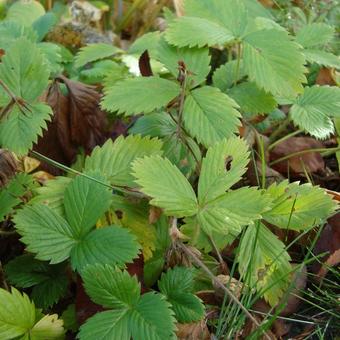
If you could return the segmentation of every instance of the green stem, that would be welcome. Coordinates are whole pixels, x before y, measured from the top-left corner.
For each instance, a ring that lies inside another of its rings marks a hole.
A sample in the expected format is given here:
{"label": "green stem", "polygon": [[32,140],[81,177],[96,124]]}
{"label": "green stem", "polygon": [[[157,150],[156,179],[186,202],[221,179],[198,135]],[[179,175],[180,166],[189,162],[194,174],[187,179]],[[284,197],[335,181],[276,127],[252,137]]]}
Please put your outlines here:
{"label": "green stem", "polygon": [[332,154],[338,151],[340,151],[340,147],[335,147],[337,148],[320,148],[310,149],[304,150],[287,155],[278,159],[274,161],[269,164],[271,166],[275,164],[279,163],[293,157],[295,157],[313,152],[317,152],[322,154],[323,156]]}
{"label": "green stem", "polygon": [[297,135],[301,133],[302,131],[303,130],[298,130],[293,132],[289,134],[288,134],[272,143],[272,144],[269,145],[268,149],[269,151],[273,149],[274,147],[288,139]]}
{"label": "green stem", "polygon": [[290,122],[290,118],[288,116],[279,126],[277,129],[273,131],[269,139],[270,142],[272,142],[276,140],[276,136],[277,137],[286,129]]}
{"label": "green stem", "polygon": [[241,54],[241,43],[238,43],[237,48],[237,62],[236,69],[235,73],[234,86],[236,86],[238,80],[240,68]]}

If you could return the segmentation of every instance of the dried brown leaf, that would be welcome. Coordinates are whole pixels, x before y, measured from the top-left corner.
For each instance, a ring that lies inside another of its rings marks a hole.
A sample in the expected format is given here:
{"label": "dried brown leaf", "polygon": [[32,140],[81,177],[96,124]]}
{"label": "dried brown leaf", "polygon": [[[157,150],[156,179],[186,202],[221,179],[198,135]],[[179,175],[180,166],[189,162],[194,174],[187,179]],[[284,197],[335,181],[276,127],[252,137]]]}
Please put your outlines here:
{"label": "dried brown leaf", "polygon": [[207,326],[205,320],[202,320],[202,321],[195,323],[179,324],[175,325],[177,326],[177,330],[176,334],[178,339],[181,340],[210,340],[210,334]]}

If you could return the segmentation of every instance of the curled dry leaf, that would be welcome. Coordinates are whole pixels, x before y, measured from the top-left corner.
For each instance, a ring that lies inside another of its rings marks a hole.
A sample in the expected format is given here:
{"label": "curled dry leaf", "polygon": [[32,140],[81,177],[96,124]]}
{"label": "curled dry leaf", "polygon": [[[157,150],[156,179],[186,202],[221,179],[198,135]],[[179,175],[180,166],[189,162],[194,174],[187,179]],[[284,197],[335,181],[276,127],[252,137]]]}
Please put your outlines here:
{"label": "curled dry leaf", "polygon": [[0,149],[0,188],[4,186],[5,186],[12,176],[14,176],[18,166],[17,162],[13,154],[9,151],[2,149]]}
{"label": "curled dry leaf", "polygon": [[30,173],[39,167],[40,163],[40,161],[36,159],[31,157],[25,156],[22,161],[23,168],[24,172],[29,173]]}
{"label": "curled dry leaf", "polygon": [[209,340],[211,339],[209,331],[207,326],[205,320],[196,323],[178,324],[176,325],[177,329],[176,335],[179,340]]}
{"label": "curled dry leaf", "polygon": [[323,266],[319,263],[314,263],[310,269],[318,276],[315,277],[321,281],[324,278],[328,271],[328,266],[337,266],[340,262],[340,213],[338,213],[328,220],[328,222],[323,229],[320,236],[315,245],[314,250],[314,254],[317,255],[327,252],[328,254],[324,256],[321,260],[323,262]]}
{"label": "curled dry leaf", "polygon": [[[241,292],[243,289],[243,283],[232,277],[231,279],[229,275],[219,275],[215,278],[221,283],[225,286],[227,286],[232,293],[239,299],[241,294]],[[225,291],[220,288],[214,281],[213,283],[213,287],[214,285],[215,292],[218,297],[223,298],[225,294]]]}
{"label": "curled dry leaf", "polygon": [[336,86],[337,84],[335,78],[336,80],[336,73],[335,69],[328,68],[322,67],[319,72],[316,80],[316,84],[321,85],[325,85]]}
{"label": "curled dry leaf", "polygon": [[[314,173],[318,172],[322,172],[325,168],[325,164],[323,159],[320,153],[316,152],[310,152],[295,157],[291,157],[287,160],[282,161],[273,165],[273,168],[277,171],[283,174],[287,173],[288,170],[296,174],[300,174],[306,171]],[[319,148],[323,148],[323,144],[321,142],[309,137],[291,137],[274,147],[270,154],[270,160],[273,161],[277,160],[281,158],[300,151],[314,149]]]}
{"label": "curled dry leaf", "polygon": [[[106,129],[107,122],[104,114],[99,107],[100,95],[93,87],[80,83],[72,81],[61,75],[58,80],[51,85],[46,94],[45,101],[52,107],[54,115],[52,121],[48,124],[48,128],[35,146],[35,150],[52,159],[65,165],[72,165],[79,150],[79,148],[83,148],[86,153],[90,153],[96,145],[101,145],[105,140],[107,136]],[[46,171],[54,175],[59,175],[61,171],[46,164],[42,164],[41,169]],[[63,81],[69,91],[66,97],[60,89],[59,81]]]}

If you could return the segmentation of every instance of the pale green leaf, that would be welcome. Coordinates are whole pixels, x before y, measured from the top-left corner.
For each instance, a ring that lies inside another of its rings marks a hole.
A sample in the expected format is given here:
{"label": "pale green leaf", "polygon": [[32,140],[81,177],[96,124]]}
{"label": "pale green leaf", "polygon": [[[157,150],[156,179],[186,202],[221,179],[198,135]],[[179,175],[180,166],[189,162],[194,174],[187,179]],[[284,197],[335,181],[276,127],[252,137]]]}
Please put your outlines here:
{"label": "pale green leaf", "polygon": [[45,14],[45,10],[42,4],[37,1],[28,1],[20,0],[13,3],[9,8],[5,20],[17,22],[25,26],[31,26],[37,19]]}
{"label": "pale green leaf", "polygon": [[237,260],[239,263],[239,270],[242,276],[248,278],[246,282],[252,288],[256,288],[264,298],[268,301],[271,306],[275,306],[279,301],[288,286],[291,268],[289,255],[285,249],[285,245],[263,224],[260,223],[254,226],[248,227],[241,241],[239,254]]}
{"label": "pale green leaf", "polygon": [[112,226],[103,227],[92,231],[79,241],[72,249],[70,254],[72,267],[80,272],[86,265],[97,264],[102,264],[117,265],[121,268],[126,263],[130,263],[138,256],[140,247],[136,240],[135,236],[130,233],[127,229],[112,225]]}
{"label": "pale green leaf", "polygon": [[223,45],[232,41],[235,39],[231,31],[221,25],[203,18],[184,16],[179,18],[178,18],[171,22],[166,32],[166,38],[169,43],[181,47],[198,47],[219,45]]}
{"label": "pale green leaf", "polygon": [[233,185],[238,182],[246,171],[246,167],[249,161],[249,156],[248,145],[244,140],[237,138],[232,138],[220,142],[209,148],[205,157],[203,158],[201,172],[198,187],[198,196],[200,204],[204,204],[214,199],[223,194]]}
{"label": "pale green leaf", "polygon": [[213,85],[218,88],[223,92],[225,92],[231,87],[237,83],[238,81],[246,76],[245,70],[244,69],[242,60],[238,61],[236,60],[232,60],[223,65],[216,69],[213,75]]}
{"label": "pale green leaf", "polygon": [[122,271],[119,269],[114,268],[108,265],[100,265],[96,264],[85,268],[81,275],[84,282],[84,286],[87,293],[94,302],[108,308],[121,308],[121,309],[133,307],[135,306],[140,297],[140,285],[135,276],[133,277],[126,271]]}
{"label": "pale green leaf", "polygon": [[18,337],[23,336],[27,332],[34,326],[35,322],[35,307],[26,294],[21,295],[19,291],[12,287],[11,293],[1,288],[0,289],[0,339],[14,339]]}
{"label": "pale green leaf", "polygon": [[327,138],[334,130],[333,124],[330,118],[336,117],[340,117],[340,89],[336,87],[322,86],[315,86],[311,87],[306,87],[303,94],[297,98],[291,109],[290,115],[294,123],[312,135],[318,138]]}
{"label": "pale green leaf", "polygon": [[2,59],[2,63],[0,65],[0,78],[7,86],[13,94],[29,102],[35,101],[42,93],[48,85],[49,71],[44,58],[36,44],[33,43],[24,38],[20,38],[7,50],[5,55]]}
{"label": "pale green leaf", "polygon": [[37,253],[36,258],[40,260],[46,260],[51,262],[51,264],[59,263],[65,260],[69,257],[71,250],[76,244],[72,231],[65,219],[61,217],[47,206],[41,204],[37,204],[33,206],[26,206],[25,208],[18,211],[14,218],[17,230],[22,236],[21,241],[27,245],[27,250],[33,253]]}
{"label": "pale green leaf", "polygon": [[30,109],[23,108],[22,112],[16,104],[6,118],[0,122],[0,145],[4,148],[6,148],[14,152],[18,155],[25,155],[33,146],[33,144],[37,142],[38,136],[42,136],[43,130],[47,128],[47,121],[51,120],[52,110],[47,104],[39,103],[27,106]]}
{"label": "pale green leaf", "polygon": [[193,270],[185,267],[176,267],[170,270],[163,274],[158,284],[161,293],[165,295],[170,303],[178,321],[184,323],[199,321],[204,317],[204,306],[199,298],[192,293],[193,289]]}
{"label": "pale green leaf", "polygon": [[107,58],[112,56],[122,51],[118,48],[112,45],[104,43],[97,43],[95,44],[89,44],[84,47],[80,49],[75,57],[75,67],[79,68],[87,64],[88,63]]}
{"label": "pale green leaf", "polygon": [[149,137],[142,138],[140,135],[126,137],[120,136],[114,142],[110,139],[101,147],[96,147],[92,152],[91,156],[86,158],[85,165],[85,172],[97,171],[108,179],[111,184],[123,186],[135,187],[134,178],[131,174],[131,163],[137,158],[145,156],[157,155],[161,155],[162,142],[156,138],[152,139]]}
{"label": "pale green leaf", "polygon": [[279,184],[274,184],[269,187],[267,192],[271,197],[273,201],[273,208],[264,214],[263,218],[270,223],[284,229],[299,230],[304,230],[318,224],[322,223],[333,213],[336,208],[336,202],[332,201],[332,197],[326,194],[324,190],[316,186],[312,186],[308,184],[299,185],[298,183],[294,183],[288,184],[288,181],[284,181]]}
{"label": "pale green leaf", "polygon": [[102,107],[106,110],[112,112],[116,111],[120,114],[124,113],[127,116],[140,113],[148,113],[166,106],[169,102],[179,95],[180,91],[180,87],[177,83],[164,79],[153,76],[154,77],[140,77],[131,79],[127,79],[118,82],[105,91],[105,95],[102,101]]}
{"label": "pale green leaf", "polygon": [[59,319],[57,313],[52,315],[46,315],[35,324],[33,328],[30,332],[29,339],[32,340],[60,340],[64,339],[65,331],[63,327],[63,320]]}
{"label": "pale green leaf", "polygon": [[340,69],[340,57],[328,52],[320,50],[305,49],[303,52],[308,62],[315,63],[319,65],[333,68]]}
{"label": "pale green leaf", "polygon": [[245,36],[244,41],[243,60],[245,69],[249,76],[250,80],[255,82],[261,88],[276,95],[286,97],[294,97],[297,93],[301,93],[303,89],[302,83],[306,81],[304,64],[305,62],[303,54],[300,52],[298,44],[290,40],[289,35],[285,32],[271,29],[258,31],[249,34]]}
{"label": "pale green leaf", "polygon": [[181,61],[185,64],[188,74],[187,83],[192,87],[196,86],[205,81],[206,78],[210,71],[210,61],[209,50],[206,48],[178,48],[170,45],[162,38],[160,41],[158,49],[158,60],[171,72],[173,76],[177,78],[179,73],[179,66],[178,62]]}
{"label": "pale green leaf", "polygon": [[229,138],[238,132],[238,126],[240,126],[239,113],[236,109],[237,105],[232,99],[218,89],[213,87],[207,86],[193,90],[188,96],[185,101],[183,112],[183,118],[186,129],[190,132],[191,136],[195,137],[197,141],[208,147],[225,138]]}
{"label": "pale green leaf", "polygon": [[[109,209],[111,202],[111,193],[110,188],[83,176],[77,176],[68,186],[65,191],[64,198],[64,204],[67,221],[79,238],[87,234],[90,229],[95,226],[98,219]],[[91,177],[101,180],[101,176],[96,175]],[[102,183],[106,183],[104,179]]]}
{"label": "pale green leaf", "polygon": [[168,159],[157,156],[151,156],[138,159],[133,163],[133,174],[136,178],[136,182],[141,188],[142,192],[152,197],[151,204],[162,208],[167,215],[180,217],[194,215],[197,211],[197,200],[195,194],[189,182],[176,166],[171,163]]}
{"label": "pale green leaf", "polygon": [[306,25],[301,28],[296,35],[296,41],[300,44],[305,48],[317,47],[323,45],[327,44],[333,38],[334,34],[334,28],[326,24],[322,23],[312,23],[307,25]]}
{"label": "pale green leaf", "polygon": [[240,110],[246,113],[258,114],[265,113],[270,113],[276,108],[277,104],[275,99],[273,95],[259,88],[255,83],[251,82],[244,82],[234,87],[228,91],[228,95],[235,100],[236,103],[240,106]]}

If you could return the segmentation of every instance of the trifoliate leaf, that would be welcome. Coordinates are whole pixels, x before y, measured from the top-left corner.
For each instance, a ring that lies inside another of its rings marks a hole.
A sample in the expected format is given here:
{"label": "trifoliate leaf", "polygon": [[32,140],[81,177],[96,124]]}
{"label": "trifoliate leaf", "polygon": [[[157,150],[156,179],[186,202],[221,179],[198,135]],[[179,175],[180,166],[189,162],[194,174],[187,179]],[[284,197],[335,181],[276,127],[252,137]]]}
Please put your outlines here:
{"label": "trifoliate leaf", "polygon": [[245,77],[246,75],[243,65],[242,59],[239,63],[237,60],[232,60],[223,65],[216,69],[213,75],[213,85],[218,88],[223,92],[225,92],[234,85],[241,79]]}
{"label": "trifoliate leaf", "polygon": [[236,103],[240,106],[240,110],[246,113],[258,114],[263,113],[270,113],[276,108],[277,104],[275,99],[272,94],[268,93],[258,87],[255,83],[251,82],[244,82],[234,87],[228,91],[228,95],[235,100]]}
{"label": "trifoliate leaf", "polygon": [[330,118],[336,117],[340,117],[340,89],[336,87],[322,86],[315,86],[311,87],[306,87],[303,94],[297,98],[291,109],[290,115],[294,123],[315,137],[323,139],[328,137],[334,130],[333,124]]}
{"label": "trifoliate leaf", "polygon": [[128,272],[117,269],[107,265],[100,265],[96,264],[85,268],[81,275],[84,281],[84,286],[91,299],[96,303],[102,305],[107,308],[127,308],[135,306],[140,296],[140,285],[135,277],[130,276]]}
{"label": "trifoliate leaf", "polygon": [[205,81],[206,78],[210,71],[210,61],[209,50],[206,48],[179,48],[169,45],[163,37],[160,41],[158,49],[158,60],[171,72],[173,76],[177,78],[179,73],[179,67],[178,62],[181,61],[185,64],[188,75],[187,83],[192,87],[196,86]]}
{"label": "trifoliate leaf", "polygon": [[247,284],[252,288],[256,288],[264,298],[268,301],[271,306],[275,306],[279,301],[288,286],[289,275],[291,270],[290,257],[285,248],[285,246],[267,227],[260,223],[256,225],[248,227],[241,241],[238,259],[239,265],[239,270],[242,276],[248,278]]}
{"label": "trifoliate leaf", "polygon": [[219,45],[223,45],[234,40],[235,38],[230,30],[214,22],[203,18],[184,16],[179,18],[178,18],[171,22],[166,32],[166,38],[169,43],[181,47],[199,47]]}
{"label": "trifoliate leaf", "polygon": [[75,67],[79,68],[87,64],[88,63],[113,56],[113,55],[118,53],[122,50],[112,45],[104,43],[97,43],[95,44],[89,44],[86,46],[81,48],[77,54],[75,58]]}
{"label": "trifoliate leaf", "polygon": [[196,138],[198,142],[202,143],[204,146],[208,147],[221,140],[233,136],[238,130],[240,123],[239,119],[240,115],[236,109],[237,105],[232,99],[218,89],[213,87],[206,86],[194,90],[190,92],[185,101],[183,112],[183,118],[185,126],[192,136]]}
{"label": "trifoliate leaf", "polygon": [[18,211],[14,218],[17,230],[22,236],[21,241],[27,245],[27,250],[33,253],[37,253],[36,259],[51,261],[51,264],[59,263],[65,260],[69,257],[71,249],[76,243],[68,224],[65,219],[64,219],[48,207],[40,204],[37,204],[33,206],[26,206],[25,208]]}
{"label": "trifoliate leaf", "polygon": [[112,112],[116,111],[120,114],[124,113],[127,116],[140,113],[148,113],[166,106],[169,102],[179,95],[180,91],[180,87],[177,83],[164,79],[152,76],[154,77],[140,77],[131,79],[127,79],[118,82],[106,90],[102,105],[103,109]]}
{"label": "trifoliate leaf", "polygon": [[299,31],[296,36],[296,41],[300,44],[305,48],[312,48],[326,44],[333,38],[334,34],[334,28],[326,24],[322,23],[312,23],[304,26]]}
{"label": "trifoliate leaf", "polygon": [[295,97],[297,93],[301,93],[303,89],[302,83],[307,81],[304,75],[305,70],[304,65],[305,62],[303,54],[299,51],[299,45],[292,41],[286,32],[271,29],[258,31],[249,34],[245,36],[244,41],[243,60],[245,69],[249,76],[250,80],[255,82],[261,88],[276,95],[286,97]]}
{"label": "trifoliate leaf", "polygon": [[[88,233],[88,232],[96,223],[99,218],[109,209],[111,202],[111,193],[110,188],[83,176],[77,176],[65,190],[64,199],[64,203],[66,218],[68,222],[74,231],[80,238]],[[96,176],[96,178],[100,178],[100,176]],[[105,180],[103,182],[105,185]]]}
{"label": "trifoliate leaf", "polygon": [[0,289],[0,337],[3,339],[14,339],[23,336],[34,326],[35,322],[35,308],[34,303],[31,302],[26,294],[21,295],[19,291],[12,287],[11,293],[1,288]]}
{"label": "trifoliate leaf", "polygon": [[5,56],[2,57],[2,62],[0,65],[0,78],[7,86],[12,93],[18,97],[30,102],[35,101],[42,93],[48,85],[49,71],[48,67],[46,67],[45,60],[36,44],[34,44],[24,38],[20,38],[7,50]]}
{"label": "trifoliate leaf", "polygon": [[172,164],[169,160],[158,156],[151,156],[138,159],[133,163],[133,174],[136,178],[136,182],[141,188],[142,192],[152,197],[150,203],[163,209],[166,215],[180,217],[194,215],[197,211],[197,200],[194,192],[189,182],[176,166]]}
{"label": "trifoliate leaf", "polygon": [[9,21],[13,21],[21,24],[25,26],[31,26],[37,19],[45,14],[45,10],[42,4],[37,1],[27,1],[21,0],[12,4],[9,8],[5,19]]}
{"label": "trifoliate leaf", "polygon": [[136,135],[138,136],[129,136],[125,138],[122,136],[118,137],[114,142],[110,139],[101,147],[96,147],[92,152],[91,156],[86,158],[85,165],[85,172],[97,171],[108,179],[111,184],[123,186],[135,187],[134,178],[131,174],[131,163],[137,158],[145,156],[157,155],[161,155],[162,142],[156,138],[152,139],[149,137],[143,137]]}
{"label": "trifoliate leaf", "polygon": [[198,198],[201,205],[213,200],[224,193],[233,185],[238,182],[246,171],[246,167],[249,161],[249,154],[247,142],[238,138],[232,138],[220,142],[209,148],[205,157],[203,158],[201,172],[198,187]]}
{"label": "trifoliate leaf", "polygon": [[163,273],[158,285],[161,293],[165,295],[170,303],[178,321],[182,323],[192,322],[200,320],[204,317],[204,306],[199,298],[192,293],[193,289],[193,270],[185,267],[177,267],[168,270],[164,275]]}
{"label": "trifoliate leaf", "polygon": [[103,264],[116,265],[120,267],[123,267],[125,263],[131,263],[133,259],[138,256],[140,245],[136,242],[136,238],[127,229],[112,225],[91,231],[74,246],[71,251],[71,263],[73,268],[80,271],[87,265],[96,264]]}
{"label": "trifoliate leaf", "polygon": [[299,185],[298,183],[294,183],[288,184],[288,181],[284,181],[279,184],[274,184],[269,187],[267,192],[271,197],[273,201],[273,208],[264,214],[263,218],[270,223],[284,229],[299,230],[303,230],[323,222],[325,220],[333,213],[336,207],[335,201],[332,201],[332,197],[326,194],[324,190],[316,186],[312,186],[308,184]]}
{"label": "trifoliate leaf", "polygon": [[97,266],[88,267],[83,273],[83,277],[86,291],[97,303],[102,303],[108,307],[115,308],[114,310],[98,313],[87,321],[81,328],[78,336],[81,340],[86,339],[92,339],[94,334],[98,337],[121,340],[138,339],[153,339],[158,340],[169,339],[174,336],[175,323],[170,306],[161,294],[147,293],[141,296],[140,293],[140,287],[136,279],[132,277],[125,271],[121,271],[109,266]]}
{"label": "trifoliate leaf", "polygon": [[65,272],[65,268],[64,264],[56,265],[49,265],[48,263],[37,260],[31,254],[25,254],[14,259],[5,266],[5,271],[9,282],[17,287],[24,288],[33,287],[32,293],[31,297],[37,306],[45,309],[48,308],[58,301],[65,293],[68,285],[68,279]]}
{"label": "trifoliate leaf", "polygon": [[32,177],[29,175],[23,173],[19,173],[13,178],[11,180],[6,186],[0,189],[0,223],[8,215],[11,213],[13,208],[18,205],[22,202],[22,198],[28,189],[28,188],[32,183]]}
{"label": "trifoliate leaf", "polygon": [[43,129],[47,129],[47,121],[51,120],[52,110],[49,106],[42,103],[37,103],[29,106],[29,109],[25,108],[20,109],[16,104],[14,106],[7,118],[0,122],[0,145],[4,148],[11,150],[18,155],[25,155],[33,146],[33,144],[37,142],[38,136],[42,136]]}
{"label": "trifoliate leaf", "polygon": [[320,50],[304,49],[303,53],[308,61],[311,63],[315,63],[322,66],[336,68],[336,69],[340,69],[340,60],[339,56],[337,56],[331,53],[324,51]]}

